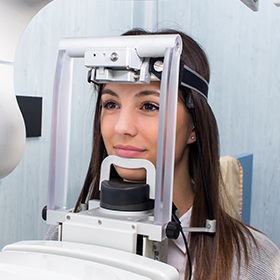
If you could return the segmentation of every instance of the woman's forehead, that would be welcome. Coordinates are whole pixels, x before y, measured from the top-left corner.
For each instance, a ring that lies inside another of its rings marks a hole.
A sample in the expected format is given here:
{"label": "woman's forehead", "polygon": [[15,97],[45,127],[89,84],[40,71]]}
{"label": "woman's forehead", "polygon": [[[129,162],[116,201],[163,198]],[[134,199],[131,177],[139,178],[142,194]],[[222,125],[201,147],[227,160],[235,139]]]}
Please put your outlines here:
{"label": "woman's forehead", "polygon": [[132,92],[147,91],[157,91],[159,94],[160,88],[160,82],[154,82],[154,81],[149,84],[121,84],[111,83],[104,85],[102,92],[106,92],[106,90],[110,90],[116,93],[121,92],[129,92],[134,91]]}

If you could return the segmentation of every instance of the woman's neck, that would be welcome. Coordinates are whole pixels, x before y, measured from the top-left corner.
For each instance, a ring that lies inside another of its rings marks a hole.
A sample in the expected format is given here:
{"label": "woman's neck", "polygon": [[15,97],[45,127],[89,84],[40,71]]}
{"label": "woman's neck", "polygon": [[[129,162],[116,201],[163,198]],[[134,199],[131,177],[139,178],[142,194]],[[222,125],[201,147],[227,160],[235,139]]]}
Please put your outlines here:
{"label": "woman's neck", "polygon": [[186,172],[186,167],[182,170],[181,170],[177,168],[176,167],[174,176],[173,197],[173,201],[177,208],[179,213],[179,216],[181,216],[185,213],[191,208],[193,204],[194,196],[193,184],[190,176],[188,172]]}

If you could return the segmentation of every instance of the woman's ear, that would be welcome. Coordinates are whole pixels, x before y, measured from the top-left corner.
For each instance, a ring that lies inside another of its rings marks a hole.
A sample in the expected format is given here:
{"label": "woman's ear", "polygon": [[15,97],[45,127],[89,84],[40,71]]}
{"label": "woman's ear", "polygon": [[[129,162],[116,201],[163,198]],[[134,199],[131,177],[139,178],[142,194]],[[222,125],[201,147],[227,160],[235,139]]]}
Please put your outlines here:
{"label": "woman's ear", "polygon": [[190,134],[187,142],[188,144],[192,144],[192,143],[196,142],[196,134],[194,129],[193,127],[191,134]]}

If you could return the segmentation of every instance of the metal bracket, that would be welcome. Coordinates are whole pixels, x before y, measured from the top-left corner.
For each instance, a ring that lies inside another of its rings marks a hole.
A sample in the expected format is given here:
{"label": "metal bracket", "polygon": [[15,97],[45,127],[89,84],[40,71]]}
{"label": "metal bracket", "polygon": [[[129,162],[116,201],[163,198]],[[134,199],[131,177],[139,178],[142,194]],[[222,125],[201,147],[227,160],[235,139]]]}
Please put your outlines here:
{"label": "metal bracket", "polygon": [[215,233],[216,231],[216,220],[208,220],[207,218],[205,227],[183,227],[183,231],[186,232],[200,232],[211,233]]}

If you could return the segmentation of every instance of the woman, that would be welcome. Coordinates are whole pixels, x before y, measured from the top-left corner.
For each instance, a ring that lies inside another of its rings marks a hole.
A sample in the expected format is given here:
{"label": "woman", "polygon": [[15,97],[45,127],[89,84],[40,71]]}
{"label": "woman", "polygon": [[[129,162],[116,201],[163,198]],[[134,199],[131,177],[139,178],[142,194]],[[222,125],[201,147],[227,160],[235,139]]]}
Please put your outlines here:
{"label": "woman", "polygon": [[[179,270],[181,279],[200,279],[280,279],[280,253],[278,248],[262,234],[229,216],[224,210],[220,200],[219,187],[222,183],[219,164],[219,140],[216,120],[206,98],[194,90],[179,87],[176,142],[174,174],[173,201],[177,208],[183,226],[204,227],[205,221],[209,216],[209,203],[212,216],[216,218],[217,226],[215,234],[198,233],[190,233],[188,237],[189,243],[190,263],[179,240],[170,243],[169,249],[168,262]],[[159,108],[159,82],[153,82],[148,85],[107,84],[99,88],[94,124],[93,145],[91,160],[84,186],[76,204],[75,211],[79,212],[89,199],[99,198],[99,182],[101,161],[108,155],[117,155],[123,157],[147,159],[156,164],[158,112]],[[166,30],[161,32],[149,33],[142,30],[132,30],[123,35],[162,34],[179,33],[183,41],[182,61],[209,82],[210,72],[206,55],[197,43],[186,34],[172,30]],[[140,170],[134,171],[124,169],[117,167],[114,171],[114,176],[129,181],[144,181],[144,172]],[[191,277],[189,267],[192,263],[193,271]],[[206,179],[208,193],[206,192],[204,179]]]}

